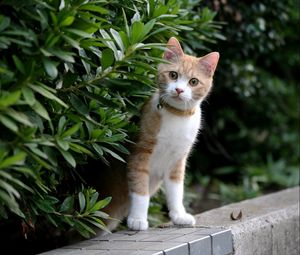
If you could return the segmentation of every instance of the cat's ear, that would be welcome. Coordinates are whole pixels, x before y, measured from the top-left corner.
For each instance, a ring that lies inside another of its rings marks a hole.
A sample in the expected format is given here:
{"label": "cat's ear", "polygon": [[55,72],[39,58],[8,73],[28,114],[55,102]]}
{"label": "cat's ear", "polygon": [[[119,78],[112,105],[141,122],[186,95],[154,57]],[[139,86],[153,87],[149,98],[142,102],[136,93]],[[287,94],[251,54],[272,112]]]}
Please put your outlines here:
{"label": "cat's ear", "polygon": [[219,60],[219,56],[220,56],[218,52],[212,52],[200,58],[199,61],[200,64],[202,69],[204,69],[205,73],[210,77],[213,76],[214,73],[217,66]]}
{"label": "cat's ear", "polygon": [[177,59],[184,55],[183,51],[179,42],[175,37],[171,37],[168,42],[167,44],[167,48],[165,52],[164,53],[163,58],[166,60],[170,61],[175,60],[179,60]]}

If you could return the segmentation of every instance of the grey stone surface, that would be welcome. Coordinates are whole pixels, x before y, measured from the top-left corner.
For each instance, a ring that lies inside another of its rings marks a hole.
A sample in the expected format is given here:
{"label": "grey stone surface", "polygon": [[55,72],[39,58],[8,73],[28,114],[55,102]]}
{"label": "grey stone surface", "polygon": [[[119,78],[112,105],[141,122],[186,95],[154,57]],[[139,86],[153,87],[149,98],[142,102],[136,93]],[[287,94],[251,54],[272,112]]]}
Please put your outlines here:
{"label": "grey stone surface", "polygon": [[[205,226],[215,228],[229,228],[232,232],[233,238],[234,254],[239,255],[286,255],[284,254],[293,255],[300,254],[299,229],[299,187],[295,187],[278,192],[252,199],[232,204],[205,212],[196,216],[197,226]],[[239,220],[234,221],[229,218],[232,211],[236,214],[242,209],[243,217]]]}
{"label": "grey stone surface", "polygon": [[189,241],[189,247],[190,255],[211,255],[212,253],[211,237],[209,236],[198,237],[199,238],[192,241]]}
{"label": "grey stone surface", "polygon": [[183,254],[189,255],[189,248],[187,243],[183,243],[185,244],[181,244],[164,250],[164,255],[185,255]]}
{"label": "grey stone surface", "polygon": [[[299,187],[298,187],[261,197],[232,204],[206,212],[196,216],[197,223],[195,227],[181,228],[172,226],[172,224],[167,224],[165,228],[156,228],[141,232],[133,231],[120,231],[111,235],[99,236],[83,242],[81,242],[41,254],[46,255],[227,255],[231,254],[242,255],[296,255],[300,254],[299,241]],[[229,218],[232,211],[236,214],[242,209],[243,217],[239,220],[234,221]]]}
{"label": "grey stone surface", "polygon": [[210,236],[212,237],[212,253],[213,255],[217,255],[232,254],[233,252],[233,244],[232,235],[230,230],[224,230],[222,231],[216,232],[211,234]]}

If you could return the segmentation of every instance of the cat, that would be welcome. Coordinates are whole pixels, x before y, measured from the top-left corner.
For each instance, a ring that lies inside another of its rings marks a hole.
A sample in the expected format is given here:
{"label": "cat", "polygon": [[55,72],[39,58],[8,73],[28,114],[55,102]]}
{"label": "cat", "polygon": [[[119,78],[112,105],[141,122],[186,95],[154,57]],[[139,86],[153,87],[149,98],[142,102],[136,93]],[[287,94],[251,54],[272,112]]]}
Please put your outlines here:
{"label": "cat", "polygon": [[175,225],[194,225],[195,221],[194,217],[186,211],[183,204],[184,186],[184,177],[187,158],[196,139],[201,123],[201,112],[200,105],[203,100],[208,94],[212,86],[212,80],[219,58],[219,53],[213,52],[201,58],[185,55],[177,38],[171,37],[168,42],[163,58],[170,63],[163,63],[158,66],[158,89],[144,108],[141,123],[141,132],[134,151],[130,157],[128,163],[128,179],[130,202],[129,214],[127,218],[127,224],[130,229],[135,230],[146,230],[148,227],[147,215],[150,197],[157,191],[163,182],[165,187],[167,203],[171,220]]}
{"label": "cat", "polygon": [[[211,91],[213,77],[219,58],[219,52],[213,52],[199,58],[184,54],[181,45],[175,37],[171,37],[168,42],[163,57],[166,63],[161,63],[158,67],[158,74],[157,78],[158,88],[150,99],[144,106],[142,112],[139,137],[128,160],[127,172],[123,171],[121,176],[116,168],[108,174],[115,180],[115,185],[108,184],[101,189],[111,190],[107,194],[113,197],[112,203],[107,208],[107,212],[114,218],[122,219],[127,215],[127,225],[130,230],[146,230],[149,226],[147,218],[150,197],[164,184],[170,220],[176,225],[185,225],[194,226],[195,218],[185,210],[183,203],[184,189],[184,178],[187,159],[197,136],[201,123],[201,103]],[[117,226],[118,222],[110,221],[107,226],[112,229]]]}

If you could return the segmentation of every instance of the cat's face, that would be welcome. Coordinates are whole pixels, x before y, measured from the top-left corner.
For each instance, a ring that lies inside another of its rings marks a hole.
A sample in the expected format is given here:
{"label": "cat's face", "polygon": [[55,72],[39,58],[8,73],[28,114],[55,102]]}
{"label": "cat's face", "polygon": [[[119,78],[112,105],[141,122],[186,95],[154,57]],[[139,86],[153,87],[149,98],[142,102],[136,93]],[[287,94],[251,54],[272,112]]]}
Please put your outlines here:
{"label": "cat's face", "polygon": [[158,81],[161,100],[176,108],[184,110],[192,108],[199,104],[208,94],[211,88],[213,75],[217,65],[219,57],[219,53],[213,52],[203,57],[198,58],[184,54],[178,40],[172,37],[167,44],[168,49],[164,54],[164,59],[170,62],[170,64],[160,64],[158,70]]}

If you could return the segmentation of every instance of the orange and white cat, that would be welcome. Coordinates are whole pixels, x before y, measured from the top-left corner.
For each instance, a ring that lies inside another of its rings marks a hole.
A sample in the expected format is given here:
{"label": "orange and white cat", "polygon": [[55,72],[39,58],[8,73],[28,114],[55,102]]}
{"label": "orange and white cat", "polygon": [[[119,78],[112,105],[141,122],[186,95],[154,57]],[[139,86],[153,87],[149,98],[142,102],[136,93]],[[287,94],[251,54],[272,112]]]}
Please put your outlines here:
{"label": "orange and white cat", "polygon": [[[135,230],[144,230],[148,228],[147,216],[150,197],[156,192],[163,182],[165,188],[170,218],[174,224],[185,225],[195,225],[195,218],[187,213],[183,205],[184,181],[186,162],[201,125],[201,103],[208,94],[212,86],[213,77],[219,58],[219,53],[213,52],[199,58],[185,55],[179,43],[176,38],[170,38],[167,44],[167,48],[163,57],[168,63],[160,64],[158,68],[158,89],[144,106],[141,118],[140,134],[129,157],[126,169],[112,160],[110,168],[102,168],[93,175],[88,174],[89,181],[99,192],[103,198],[108,196],[112,196],[112,201],[104,210],[113,218],[121,220],[128,215],[127,222],[129,228]],[[112,230],[116,228],[119,222],[115,220],[107,220],[107,227]]]}
{"label": "orange and white cat", "polygon": [[130,202],[127,224],[130,229],[137,230],[144,230],[148,228],[147,216],[150,198],[159,188],[163,184],[165,188],[169,215],[173,223],[177,225],[195,225],[195,218],[186,211],[183,204],[184,186],[184,177],[187,159],[197,136],[201,123],[201,103],[209,93],[212,86],[213,77],[219,58],[219,53],[213,52],[199,58],[187,55],[183,51],[177,39],[173,37],[168,41],[166,50],[163,57],[168,63],[160,64],[158,68],[158,89],[144,107],[141,120],[141,126],[139,138],[128,161],[128,187]]}

